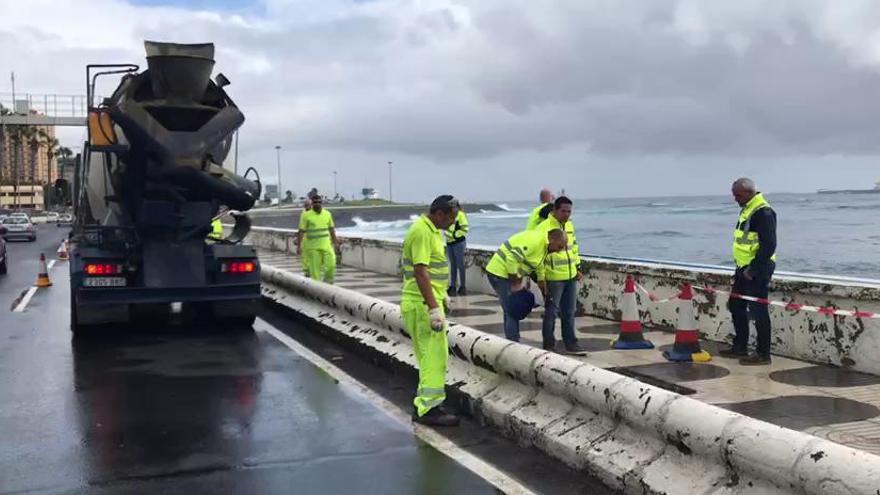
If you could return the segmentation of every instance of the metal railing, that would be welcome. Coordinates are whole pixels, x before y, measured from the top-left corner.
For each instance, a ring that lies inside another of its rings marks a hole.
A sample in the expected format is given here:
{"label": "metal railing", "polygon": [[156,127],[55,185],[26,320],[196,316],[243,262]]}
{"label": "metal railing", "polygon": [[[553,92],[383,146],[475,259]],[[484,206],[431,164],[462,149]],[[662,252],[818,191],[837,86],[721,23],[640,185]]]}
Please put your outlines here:
{"label": "metal railing", "polygon": [[87,99],[85,95],[48,94],[18,93],[14,94],[14,102],[12,93],[0,93],[0,105],[16,114],[26,115],[35,112],[39,114],[51,117],[86,118],[87,114]]}

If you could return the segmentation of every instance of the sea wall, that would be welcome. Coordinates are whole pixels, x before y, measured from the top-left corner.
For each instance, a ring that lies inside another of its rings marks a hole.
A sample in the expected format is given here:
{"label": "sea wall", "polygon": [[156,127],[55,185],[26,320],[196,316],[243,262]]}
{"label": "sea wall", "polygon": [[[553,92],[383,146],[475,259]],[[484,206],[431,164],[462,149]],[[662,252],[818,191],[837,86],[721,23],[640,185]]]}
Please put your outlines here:
{"label": "sea wall", "polygon": [[[342,228],[356,226],[355,218],[368,222],[397,221],[427,212],[428,206],[415,204],[400,204],[365,206],[346,206],[342,204],[333,204],[326,207],[333,215],[336,226]],[[296,228],[302,211],[301,207],[283,206],[251,210],[248,214],[256,226],[280,228]],[[462,205],[466,213],[477,213],[483,211],[503,211],[499,206],[489,203],[471,203]]]}
{"label": "sea wall", "polygon": [[[770,310],[773,324],[772,343],[773,353],[812,362],[832,364],[880,375],[880,320],[796,312],[773,306]],[[634,261],[595,257],[583,257],[582,266],[586,276],[579,287],[579,304],[584,314],[614,320],[620,320],[619,300],[626,275],[633,275],[646,290],[662,298],[676,293],[684,282],[729,291],[732,271],[721,268],[704,267],[696,268],[646,261]],[[880,313],[880,285],[863,281],[827,279],[793,274],[774,277],[771,298],[800,304],[860,310]],[[340,259],[343,264],[391,275],[400,275],[400,241],[359,238],[345,238]],[[728,296],[697,291],[695,300],[699,330],[705,339],[728,343],[733,330],[727,308]],[[466,257],[468,287],[471,291],[492,293],[484,268],[494,250],[482,247],[470,247]],[[640,315],[643,323],[649,327],[673,330],[676,322],[676,304],[653,304],[646,296],[640,295]],[[287,229],[254,228],[248,239],[253,245],[293,253],[295,232]]]}

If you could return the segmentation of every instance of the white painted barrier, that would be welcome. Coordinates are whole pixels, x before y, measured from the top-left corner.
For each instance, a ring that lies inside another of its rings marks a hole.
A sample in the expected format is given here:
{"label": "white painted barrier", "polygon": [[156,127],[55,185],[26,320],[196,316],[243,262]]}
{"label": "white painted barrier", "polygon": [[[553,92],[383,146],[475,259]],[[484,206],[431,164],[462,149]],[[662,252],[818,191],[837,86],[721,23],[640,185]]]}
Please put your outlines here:
{"label": "white painted barrier", "polygon": [[[450,361],[447,384],[467,399],[471,412],[524,444],[535,446],[575,468],[589,471],[611,487],[628,493],[711,494],[795,493],[852,495],[880,493],[880,457],[760,421],[660,389],[571,358],[512,342],[456,324],[449,328]],[[415,368],[411,343],[406,335],[398,307],[357,292],[317,282],[284,270],[263,266],[264,296],[301,314],[372,353]]]}

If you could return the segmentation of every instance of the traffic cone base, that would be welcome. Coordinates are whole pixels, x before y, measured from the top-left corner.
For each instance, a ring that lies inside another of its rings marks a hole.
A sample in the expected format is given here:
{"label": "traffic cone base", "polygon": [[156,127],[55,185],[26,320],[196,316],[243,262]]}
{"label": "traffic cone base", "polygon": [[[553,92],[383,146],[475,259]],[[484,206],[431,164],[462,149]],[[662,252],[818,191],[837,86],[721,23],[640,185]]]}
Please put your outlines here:
{"label": "traffic cone base", "polygon": [[65,239],[61,247],[61,249],[58,253],[58,259],[64,261],[69,260],[68,245],[68,241]]}
{"label": "traffic cone base", "polygon": [[617,339],[612,340],[610,344],[612,348],[620,350],[629,350],[654,349],[654,344],[644,338],[638,310],[638,302],[636,298],[635,283],[634,279],[629,275],[626,280],[625,290],[621,298],[621,308],[622,312],[620,328],[620,332]]}
{"label": "traffic cone base", "polygon": [[38,278],[34,286],[42,288],[49,287],[53,284],[52,283],[49,278],[48,274],[48,270],[46,262],[45,255],[41,253],[40,258]]}
{"label": "traffic cone base", "polygon": [[672,348],[663,352],[663,356],[668,360],[674,362],[711,362],[711,355],[701,348],[693,303],[693,294],[689,283],[685,285],[679,297],[679,315],[677,327],[675,333],[675,341]]}

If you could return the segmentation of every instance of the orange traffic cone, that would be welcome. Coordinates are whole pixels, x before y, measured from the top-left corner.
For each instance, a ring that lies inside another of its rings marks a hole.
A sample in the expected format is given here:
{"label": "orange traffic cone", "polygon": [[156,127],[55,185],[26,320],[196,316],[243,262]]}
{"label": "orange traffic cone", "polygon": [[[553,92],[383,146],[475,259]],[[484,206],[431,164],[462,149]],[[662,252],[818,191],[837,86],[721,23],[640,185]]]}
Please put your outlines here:
{"label": "orange traffic cone", "polygon": [[45,255],[42,252],[40,255],[40,263],[38,276],[35,285],[37,287],[48,287],[52,285],[52,283],[49,278]]}
{"label": "orange traffic cone", "polygon": [[679,303],[678,323],[675,333],[675,342],[672,349],[663,352],[664,357],[669,361],[680,362],[711,362],[711,354],[701,349],[693,302],[693,292],[690,284],[685,283],[681,293],[678,297]]}
{"label": "orange traffic cone", "polygon": [[57,254],[58,255],[58,259],[64,261],[69,260],[68,241],[69,240],[65,239],[62,244],[60,249]]}
{"label": "orange traffic cone", "polygon": [[623,350],[646,349],[654,349],[654,344],[644,338],[642,327],[640,320],[636,295],[635,282],[632,276],[627,276],[624,293],[621,300],[621,306],[622,314],[619,337],[611,343],[613,348]]}

